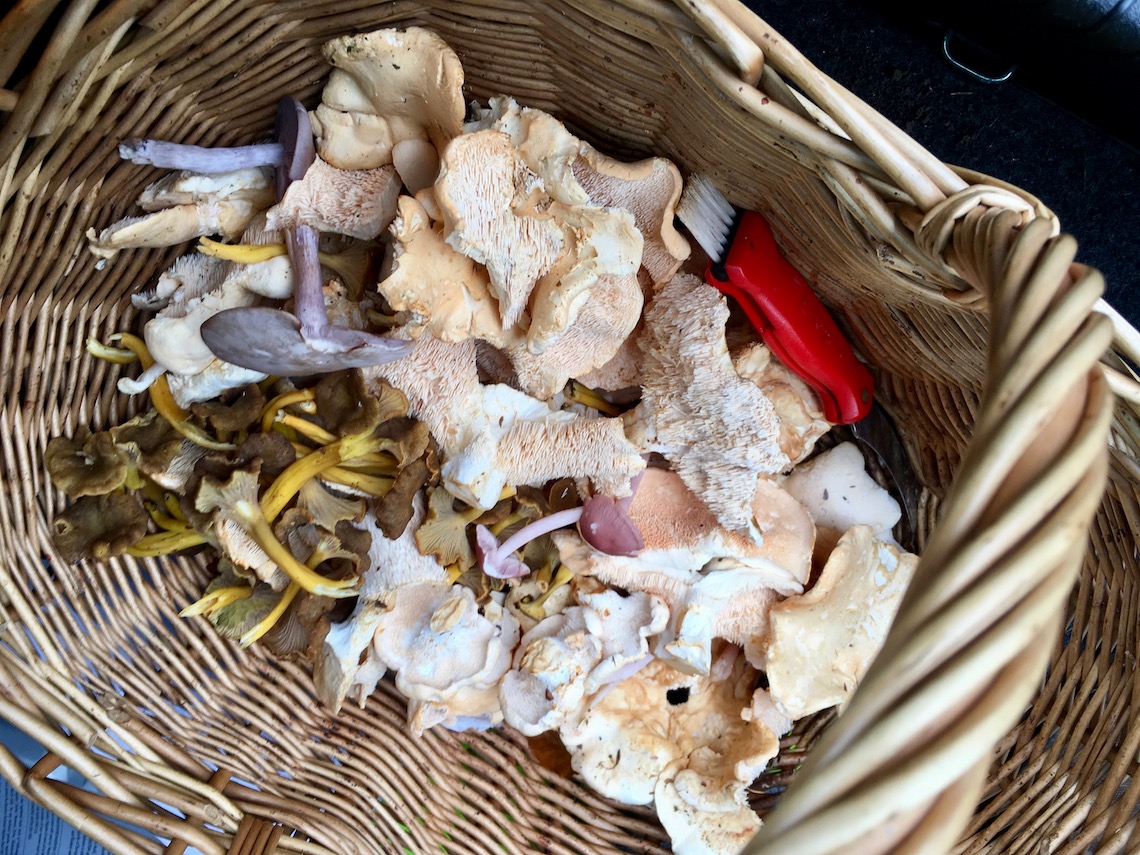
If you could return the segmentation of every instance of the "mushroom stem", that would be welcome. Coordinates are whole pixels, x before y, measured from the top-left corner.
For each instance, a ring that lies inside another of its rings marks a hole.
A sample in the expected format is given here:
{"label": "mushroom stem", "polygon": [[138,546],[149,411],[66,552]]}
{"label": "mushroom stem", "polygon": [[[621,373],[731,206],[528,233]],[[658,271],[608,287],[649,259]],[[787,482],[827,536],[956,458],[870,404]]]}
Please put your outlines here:
{"label": "mushroom stem", "polygon": [[301,563],[275,535],[260,506],[254,502],[240,500],[233,505],[234,512],[249,535],[266,554],[289,578],[307,592],[332,598],[352,597],[357,594],[357,579],[335,580],[327,579]]}
{"label": "mushroom stem", "polygon": [[287,392],[276,396],[267,403],[261,413],[261,425],[263,433],[270,431],[279,413],[287,407],[299,404],[313,403],[315,399],[315,390],[310,388]]}
{"label": "mushroom stem", "polygon": [[114,364],[128,364],[138,361],[138,355],[126,348],[116,348],[103,344],[93,337],[87,337],[86,342],[86,350],[95,357]]}
{"label": "mushroom stem", "polygon": [[205,594],[196,601],[179,612],[179,616],[185,618],[201,615],[209,615],[235,602],[251,597],[253,592],[251,587],[244,585],[219,587]]}
{"label": "mushroom stem", "polygon": [[201,545],[206,543],[206,538],[196,531],[192,530],[185,531],[167,531],[146,535],[126,551],[128,555],[141,558],[162,556]]}
{"label": "mushroom stem", "polygon": [[565,397],[569,400],[589,407],[611,417],[615,417],[621,414],[621,409],[607,401],[594,390],[577,381],[571,379],[566,385],[564,392]]}
{"label": "mushroom stem", "polygon": [[512,535],[500,545],[499,550],[507,554],[517,551],[531,541],[545,534],[567,526],[576,524],[582,516],[583,509],[579,507],[556,512],[541,518],[527,525]]}
{"label": "mushroom stem", "polygon": [[323,472],[322,477],[330,482],[359,490],[376,497],[381,497],[387,493],[395,479],[388,476],[356,472],[337,466],[333,466]]}
{"label": "mushroom stem", "polygon": [[[300,585],[291,581],[271,611],[248,631],[240,637],[239,644],[243,648],[249,646],[262,637],[271,629],[284,614],[301,589]],[[315,567],[311,560],[306,565]]]}
{"label": "mushroom stem", "polygon": [[337,440],[337,436],[309,420],[288,413],[284,413],[274,419],[275,423],[292,429],[309,440],[322,446],[330,444]]}
{"label": "mushroom stem", "polygon": [[296,281],[294,293],[294,313],[301,325],[301,335],[307,339],[320,338],[329,328],[327,310],[324,302],[322,277],[320,272],[319,249],[319,232],[310,226],[298,225],[285,234],[296,275]]}
{"label": "mushroom stem", "polygon": [[545,603],[554,591],[569,583],[574,577],[574,573],[567,566],[561,565],[544,593],[529,602],[520,603],[519,608],[530,617],[540,621],[546,617],[545,608]]}
{"label": "mushroom stem", "polygon": [[199,240],[198,251],[203,254],[223,260],[244,264],[260,263],[287,254],[287,247],[282,243],[256,244],[225,244],[202,236]]}
{"label": "mushroom stem", "polygon": [[261,498],[261,510],[267,520],[275,519],[300,489],[305,482],[344,462],[376,450],[380,440],[369,434],[358,434],[342,438],[304,456],[288,466],[277,478]]}
{"label": "mushroom stem", "polygon": [[222,173],[263,166],[280,166],[284,161],[285,155],[284,146],[279,143],[272,143],[231,147],[205,147],[148,139],[129,139],[119,144],[119,154],[121,158],[135,164],[156,166],[161,168],[182,170],[202,174]]}
{"label": "mushroom stem", "polygon": [[[190,414],[176,403],[171,393],[165,375],[154,380],[149,387],[151,402],[157,412],[181,435],[195,444],[211,450],[226,451],[235,450],[236,444],[217,441],[188,420]],[[118,333],[111,337],[112,341],[120,342],[138,357],[139,365],[146,371],[154,367],[156,363],[142,339],[130,333]]]}

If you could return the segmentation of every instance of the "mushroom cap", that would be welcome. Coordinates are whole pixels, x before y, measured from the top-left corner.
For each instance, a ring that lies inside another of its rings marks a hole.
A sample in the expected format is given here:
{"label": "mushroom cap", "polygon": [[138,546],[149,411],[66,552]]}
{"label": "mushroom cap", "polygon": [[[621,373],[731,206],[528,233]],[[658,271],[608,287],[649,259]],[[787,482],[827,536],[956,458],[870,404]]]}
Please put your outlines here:
{"label": "mushroom cap", "polygon": [[459,252],[486,266],[493,295],[498,299],[503,325],[510,327],[519,322],[538,279],[552,269],[564,253],[564,230],[548,213],[533,209],[532,201],[546,198],[540,179],[526,167],[507,135],[493,129],[463,135],[451,141],[444,150],[435,195],[444,219],[444,232],[448,243]]}
{"label": "mushroom cap", "polygon": [[917,563],[917,557],[876,538],[870,526],[854,526],[842,536],[813,588],[800,596],[790,597],[770,610],[771,631],[766,654],[771,696],[776,708],[794,720],[848,700],[882,645]]}
{"label": "mushroom cap", "polygon": [[367,169],[348,170],[335,167],[318,156],[300,179],[292,182],[279,203],[267,212],[268,228],[285,230],[300,225],[306,225],[324,232],[332,232],[366,240],[376,238],[389,226],[396,214],[396,207],[401,185],[394,167],[388,165]]}
{"label": "mushroom cap", "polygon": [[802,503],[814,519],[818,531],[817,556],[829,555],[844,532],[856,525],[868,525],[876,535],[889,539],[890,531],[901,517],[901,509],[897,501],[866,472],[866,461],[858,446],[850,442],[844,442],[797,467],[783,482],[783,488]]}
{"label": "mushroom cap", "polygon": [[335,712],[339,711],[345,699],[355,692],[358,704],[363,707],[366,699],[375,689],[376,685],[386,672],[386,666],[374,653],[371,646],[377,625],[384,613],[384,607],[376,601],[361,598],[348,619],[330,626],[314,663],[314,687],[321,702]]}
{"label": "mushroom cap", "polygon": [[[390,162],[391,146],[405,139],[428,139],[439,149],[460,132],[466,109],[462,95],[463,69],[454,51],[435,33],[419,27],[410,27],[405,30],[389,29],[341,37],[328,42],[323,50],[326,59],[334,68],[322,93],[322,104],[328,108],[323,116],[318,112],[318,146],[327,158],[332,128],[351,130],[359,126],[356,116],[381,117],[388,123],[390,143],[387,150],[377,147],[371,167]],[[353,123],[331,125],[325,120],[330,110],[353,115]],[[376,122],[364,118],[363,123],[374,125],[367,137],[377,141]]]}
{"label": "mushroom cap", "polygon": [[583,142],[580,156],[572,162],[573,175],[594,205],[618,207],[629,211],[645,240],[641,264],[648,273],[654,286],[660,288],[670,281],[691,252],[688,242],[674,226],[675,211],[683,186],[680,172],[670,160],[657,157],[631,163],[623,163],[599,152]]}
{"label": "mushroom cap", "polygon": [[74,562],[85,558],[102,560],[119,555],[132,546],[145,534],[149,518],[137,496],[119,492],[80,497],[52,520],[54,545],[66,562]]}
{"label": "mushroom cap", "polygon": [[737,855],[755,835],[762,823],[756,813],[744,803],[732,801],[712,809],[702,807],[699,792],[700,783],[682,767],[683,762],[674,762],[659,778],[654,791],[654,802],[658,817],[665,831],[669,834],[672,851],[678,855]]}
{"label": "mushroom cap", "polygon": [[109,493],[123,485],[128,475],[130,459],[126,451],[116,445],[111,434],[104,432],[81,438],[53,437],[48,443],[44,453],[44,460],[54,486],[72,498],[87,495],[99,495]]}
{"label": "mushroom cap", "polygon": [[425,329],[442,342],[454,342],[473,337],[504,347],[520,340],[516,330],[504,330],[497,301],[491,292],[487,272],[470,258],[456,251],[444,240],[442,223],[433,223],[423,205],[411,196],[401,196],[398,201],[398,214],[390,229],[395,240],[394,270],[376,286],[394,311],[408,313],[407,327],[413,336]]}

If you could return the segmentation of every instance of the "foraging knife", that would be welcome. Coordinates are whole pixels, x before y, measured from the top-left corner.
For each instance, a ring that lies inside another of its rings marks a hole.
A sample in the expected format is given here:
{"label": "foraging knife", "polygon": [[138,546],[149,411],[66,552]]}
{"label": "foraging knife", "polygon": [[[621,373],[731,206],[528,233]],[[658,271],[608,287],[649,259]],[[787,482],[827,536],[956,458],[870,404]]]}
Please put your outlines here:
{"label": "foraging knife", "polygon": [[784,364],[812,387],[819,397],[825,418],[836,425],[860,421],[871,408],[873,380],[866,366],[858,360],[830,314],[801,275],[780,253],[769,226],[760,215],[752,211],[737,212],[707,177],[698,174],[690,177],[676,213],[713,261],[704,275],[707,282],[737,301],[765,343]]}

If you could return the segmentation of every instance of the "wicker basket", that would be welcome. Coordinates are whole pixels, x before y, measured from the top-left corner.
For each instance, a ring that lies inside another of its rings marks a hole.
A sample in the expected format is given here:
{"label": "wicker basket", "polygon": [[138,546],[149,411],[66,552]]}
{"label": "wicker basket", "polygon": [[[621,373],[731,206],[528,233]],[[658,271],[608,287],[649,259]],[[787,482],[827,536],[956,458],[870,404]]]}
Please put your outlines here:
{"label": "wicker basket", "polygon": [[[1075,245],[1044,206],[1018,189],[942,163],[815,68],[736,0],[396,0],[109,0],[21,2],[0,24],[0,110],[0,268],[3,501],[0,505],[0,716],[39,740],[49,753],[29,770],[0,748],[0,775],[116,853],[180,852],[189,844],[205,853],[666,852],[669,843],[649,812],[612,805],[540,767],[511,733],[407,735],[403,701],[385,684],[365,708],[332,717],[315,702],[307,670],[219,639],[205,622],[176,617],[208,580],[197,560],[124,560],[68,566],[53,553],[49,522],[64,500],[49,487],[41,457],[48,437],[123,420],[131,404],[115,391],[116,368],[86,357],[82,343],[133,323],[128,295],[169,265],[176,253],[134,252],[99,272],[82,236],[124,215],[152,172],[118,163],[114,144],[131,135],[217,145],[250,142],[270,128],[276,99],[288,91],[313,104],[324,80],[320,44],[339,33],[415,24],[435,28],[461,55],[472,97],[506,92],[565,118],[576,132],[615,156],[666,155],[730,188],[732,201],[768,215],[785,250],[831,307],[875,372],[878,397],[895,420],[923,487],[920,569],[885,649],[841,717],[811,722],[785,756],[807,754],[749,853],[1026,852],[1137,852],[1138,632],[1140,434],[1135,383],[1111,348],[1115,327],[1095,309],[1102,285],[1098,273],[1073,262]],[[88,777],[98,795],[46,778],[61,763]],[[1117,350],[1136,358],[1135,332],[1118,321]],[[1113,411],[1112,387],[1132,398]]]}

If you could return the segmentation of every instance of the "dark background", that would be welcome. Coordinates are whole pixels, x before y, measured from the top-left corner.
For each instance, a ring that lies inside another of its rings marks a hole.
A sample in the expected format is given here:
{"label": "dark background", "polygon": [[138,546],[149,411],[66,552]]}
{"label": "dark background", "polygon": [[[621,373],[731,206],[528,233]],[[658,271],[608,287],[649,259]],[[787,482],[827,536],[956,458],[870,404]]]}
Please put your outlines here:
{"label": "dark background", "polygon": [[[1140,280],[1135,269],[1140,223],[1140,159],[1135,130],[1140,112],[1140,89],[1128,63],[1104,42],[1109,23],[1118,29],[1133,22],[1120,16],[1134,4],[1140,18],[1140,1],[1069,2],[1063,10],[1050,0],[990,0],[986,6],[966,0],[952,3],[907,3],[873,0],[745,0],[750,7],[824,72],[869,103],[945,162],[967,167],[1023,187],[1050,207],[1080,244],[1078,260],[1099,268],[1107,280],[1106,300],[1140,327]],[[994,77],[1016,65],[1013,75],[1004,83],[985,83],[954,67],[943,55],[943,37],[953,30],[952,54]],[[1083,30],[1073,22],[1078,14],[1085,15]],[[1140,45],[1139,20],[1134,31]]]}

